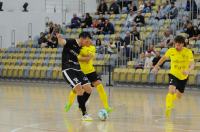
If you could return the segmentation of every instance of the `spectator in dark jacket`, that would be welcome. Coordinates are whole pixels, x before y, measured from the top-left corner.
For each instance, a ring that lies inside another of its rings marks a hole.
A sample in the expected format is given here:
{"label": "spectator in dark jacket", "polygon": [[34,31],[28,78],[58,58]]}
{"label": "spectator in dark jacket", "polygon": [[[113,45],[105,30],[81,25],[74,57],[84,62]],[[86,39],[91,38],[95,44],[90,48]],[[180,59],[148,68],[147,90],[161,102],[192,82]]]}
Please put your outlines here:
{"label": "spectator in dark jacket", "polygon": [[73,14],[73,18],[71,20],[71,28],[79,28],[81,24],[81,19],[79,17],[78,18],[76,14]]}
{"label": "spectator in dark jacket", "polygon": [[105,20],[104,28],[103,29],[103,33],[106,34],[114,34],[114,28],[113,24],[108,21],[110,20]]}
{"label": "spectator in dark jacket", "polygon": [[141,26],[145,24],[145,20],[143,15],[142,15],[141,11],[139,11],[137,16],[135,17],[134,22],[137,24],[135,25],[140,25]]}
{"label": "spectator in dark jacket", "polygon": [[101,0],[101,1],[100,5],[99,5],[97,10],[98,14],[105,14],[108,10],[107,4],[106,4],[104,0]]}
{"label": "spectator in dark jacket", "polygon": [[113,0],[111,6],[110,4],[109,12],[112,14],[119,14],[120,13],[119,9],[120,11],[120,8],[118,4],[116,4],[118,3]]}
{"label": "spectator in dark jacket", "polygon": [[47,46],[47,40],[44,33],[42,31],[40,34],[40,38],[38,39],[38,43],[40,46],[42,48]]}
{"label": "spectator in dark jacket", "polygon": [[89,13],[86,13],[85,20],[83,22],[81,27],[83,28],[87,28],[92,26],[92,18]]}
{"label": "spectator in dark jacket", "polygon": [[178,15],[178,11],[177,7],[176,7],[174,2],[171,2],[171,5],[169,13],[169,18],[172,19],[176,18]]}

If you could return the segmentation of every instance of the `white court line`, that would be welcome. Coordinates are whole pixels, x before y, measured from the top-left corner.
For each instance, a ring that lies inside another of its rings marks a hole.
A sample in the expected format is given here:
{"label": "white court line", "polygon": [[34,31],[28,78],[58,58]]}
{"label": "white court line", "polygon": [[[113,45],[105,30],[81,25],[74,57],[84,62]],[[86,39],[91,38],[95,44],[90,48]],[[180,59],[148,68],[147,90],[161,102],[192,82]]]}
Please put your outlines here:
{"label": "white court line", "polygon": [[25,125],[21,127],[17,128],[14,129],[9,132],[16,132],[21,130],[25,128],[38,126],[40,124],[33,124],[29,125]]}

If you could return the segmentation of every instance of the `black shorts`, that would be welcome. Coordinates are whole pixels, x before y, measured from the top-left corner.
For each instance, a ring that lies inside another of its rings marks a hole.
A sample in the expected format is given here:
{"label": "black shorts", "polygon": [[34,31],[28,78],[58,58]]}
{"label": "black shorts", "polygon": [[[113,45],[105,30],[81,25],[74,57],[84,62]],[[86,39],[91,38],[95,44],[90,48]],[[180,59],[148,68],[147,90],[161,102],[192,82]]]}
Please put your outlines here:
{"label": "black shorts", "polygon": [[180,80],[173,75],[171,74],[169,74],[169,85],[171,85],[175,86],[178,91],[179,89],[179,92],[184,93],[185,87],[187,83],[187,80],[189,79],[181,80]]}
{"label": "black shorts", "polygon": [[95,72],[97,71],[87,74],[86,75],[89,80],[91,83],[97,81],[98,80],[102,81],[101,80],[100,76]]}
{"label": "black shorts", "polygon": [[62,71],[64,79],[66,80],[64,81],[67,81],[71,86],[73,88],[79,84],[83,85],[88,84],[89,84],[89,80],[88,79],[85,75],[81,70],[74,69],[72,68],[68,68],[70,69],[66,69]]}

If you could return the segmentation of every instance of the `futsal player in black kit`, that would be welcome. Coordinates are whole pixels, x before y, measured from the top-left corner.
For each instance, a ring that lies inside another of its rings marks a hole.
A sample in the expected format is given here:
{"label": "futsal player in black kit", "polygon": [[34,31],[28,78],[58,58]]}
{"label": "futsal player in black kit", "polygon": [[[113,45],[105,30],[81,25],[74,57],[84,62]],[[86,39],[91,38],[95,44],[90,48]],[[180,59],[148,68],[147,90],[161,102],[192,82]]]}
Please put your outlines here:
{"label": "futsal player in black kit", "polygon": [[87,101],[92,91],[92,89],[88,79],[81,70],[79,65],[78,60],[87,61],[91,60],[91,56],[86,56],[82,57],[78,56],[81,48],[81,45],[88,42],[87,41],[88,37],[89,37],[87,32],[83,32],[79,34],[79,39],[72,39],[66,40],[62,38],[60,34],[57,34],[57,36],[59,44],[63,46],[62,59],[62,71],[64,79],[70,84],[73,90],[77,95],[77,100],[79,104],[79,106],[82,112],[83,117],[82,118],[83,121],[90,121],[93,119],[88,115],[85,104]]}

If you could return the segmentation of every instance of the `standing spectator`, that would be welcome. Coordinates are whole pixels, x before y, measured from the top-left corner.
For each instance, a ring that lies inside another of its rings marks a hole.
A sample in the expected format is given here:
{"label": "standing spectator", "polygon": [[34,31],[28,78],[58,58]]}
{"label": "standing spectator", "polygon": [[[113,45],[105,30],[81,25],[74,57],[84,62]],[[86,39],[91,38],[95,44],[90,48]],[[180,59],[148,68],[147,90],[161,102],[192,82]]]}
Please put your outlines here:
{"label": "standing spectator", "polygon": [[126,35],[124,39],[124,45],[125,49],[126,53],[125,51],[127,59],[130,60],[131,60],[132,55],[131,57],[133,45],[132,44],[132,40],[133,40],[132,36],[128,30],[126,33]]}
{"label": "standing spectator", "polygon": [[114,0],[112,0],[112,2],[109,9],[110,14],[119,14],[121,12],[119,10],[120,8],[116,1]]}
{"label": "standing spectator", "polygon": [[81,24],[81,19],[79,17],[78,18],[76,14],[73,14],[73,18],[71,20],[71,28],[79,28]]}
{"label": "standing spectator", "polygon": [[176,18],[178,15],[178,11],[177,7],[176,7],[174,2],[171,2],[171,7],[169,13],[169,18],[172,19]]}
{"label": "standing spectator", "polygon": [[145,24],[145,20],[143,15],[142,14],[140,10],[134,20],[134,22],[135,22],[137,26],[143,26]]}
{"label": "standing spectator", "polygon": [[104,21],[106,22],[105,23],[103,29],[103,33],[106,34],[114,34],[114,27],[112,23],[110,23],[108,19]]}
{"label": "standing spectator", "polygon": [[98,14],[105,14],[108,10],[107,4],[106,4],[104,0],[101,0],[100,4],[99,5],[97,10]]}

